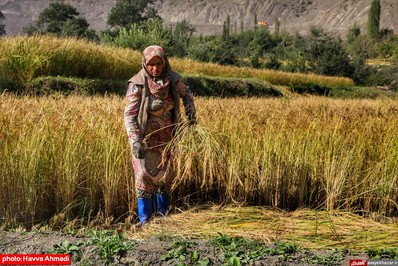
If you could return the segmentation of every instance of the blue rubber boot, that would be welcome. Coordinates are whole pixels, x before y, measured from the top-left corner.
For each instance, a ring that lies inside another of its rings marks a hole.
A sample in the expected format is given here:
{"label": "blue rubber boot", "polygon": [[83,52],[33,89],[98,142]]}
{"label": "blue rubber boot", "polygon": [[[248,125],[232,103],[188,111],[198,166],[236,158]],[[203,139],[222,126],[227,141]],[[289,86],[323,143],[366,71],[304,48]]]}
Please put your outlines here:
{"label": "blue rubber boot", "polygon": [[151,219],[153,210],[152,207],[152,199],[150,198],[139,198],[137,199],[138,207],[138,214],[140,221],[140,225],[142,225],[146,223]]}
{"label": "blue rubber boot", "polygon": [[167,214],[169,206],[169,198],[168,194],[164,193],[160,194],[161,193],[156,193],[155,196],[156,205],[155,203],[156,209],[156,211],[160,213],[160,214],[164,216]]}

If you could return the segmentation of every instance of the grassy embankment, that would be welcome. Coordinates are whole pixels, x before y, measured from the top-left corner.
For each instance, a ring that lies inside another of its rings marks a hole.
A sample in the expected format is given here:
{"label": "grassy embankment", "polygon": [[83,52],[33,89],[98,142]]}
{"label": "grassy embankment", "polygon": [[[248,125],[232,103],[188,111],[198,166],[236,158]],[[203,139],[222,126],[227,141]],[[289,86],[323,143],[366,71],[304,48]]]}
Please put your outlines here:
{"label": "grassy embankment", "polygon": [[[74,39],[60,39],[40,36],[42,37],[16,37],[0,39],[0,75],[3,79],[26,84],[39,77],[55,76],[107,80],[120,80],[125,81],[140,69],[141,65],[140,53],[132,50],[99,45]],[[170,58],[173,69],[190,78],[197,78],[216,77],[220,79],[227,79],[254,80],[276,86],[284,86],[292,88],[296,86],[304,86],[308,85],[332,88],[333,87],[352,87],[353,81],[347,78],[328,77],[309,74],[289,73],[261,69],[243,68],[206,63],[201,63],[189,60]]]}

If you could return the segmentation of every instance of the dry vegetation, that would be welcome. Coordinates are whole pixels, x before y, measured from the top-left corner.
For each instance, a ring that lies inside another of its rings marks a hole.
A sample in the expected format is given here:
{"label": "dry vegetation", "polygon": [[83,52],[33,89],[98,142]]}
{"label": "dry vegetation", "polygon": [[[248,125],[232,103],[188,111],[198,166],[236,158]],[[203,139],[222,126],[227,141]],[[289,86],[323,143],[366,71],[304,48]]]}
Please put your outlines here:
{"label": "dry vegetation", "polygon": [[[40,76],[55,76],[109,79],[117,79],[126,80],[139,70],[141,66],[140,53],[134,50],[98,45],[77,39],[62,39],[45,36],[28,37],[24,36],[0,38],[0,77],[22,82],[26,82]],[[258,70],[249,68],[229,67],[208,63],[201,63],[188,60],[172,58],[171,62],[176,71],[187,74],[202,75],[222,77],[255,78],[266,80],[275,85],[297,85],[311,83],[332,86],[350,86],[354,84],[350,78],[320,76],[309,74],[289,73],[267,70]]]}
{"label": "dry vegetation", "polygon": [[157,219],[142,230],[137,232],[129,232],[128,236],[133,239],[139,239],[155,237],[160,238],[187,239],[213,239],[221,234],[231,236],[254,240],[263,243],[270,244],[280,241],[298,244],[302,247],[313,249],[329,249],[334,248],[347,249],[355,251],[384,247],[396,247],[397,239],[391,236],[398,234],[398,223],[393,219],[378,217],[365,218],[350,212],[332,211],[315,211],[307,209],[300,209],[289,212],[266,207],[250,207],[222,206],[211,205],[195,207],[183,212],[178,212],[165,218]]}
{"label": "dry vegetation", "polygon": [[[376,214],[382,217],[397,215],[398,190],[398,102],[390,100],[335,100],[317,97],[299,97],[292,99],[268,99],[252,98],[218,99],[197,98],[198,126],[190,129],[184,127],[180,132],[175,157],[178,172],[173,195],[173,205],[180,207],[197,200],[248,205],[261,205],[289,210],[303,207],[351,211],[367,215]],[[0,213],[2,227],[10,227],[22,223],[28,226],[49,218],[53,224],[75,218],[84,217],[87,222],[99,217],[119,219],[127,217],[134,218],[135,202],[131,183],[132,171],[130,161],[130,152],[122,120],[124,100],[118,97],[83,97],[79,96],[19,97],[3,94],[0,100],[0,174]]]}

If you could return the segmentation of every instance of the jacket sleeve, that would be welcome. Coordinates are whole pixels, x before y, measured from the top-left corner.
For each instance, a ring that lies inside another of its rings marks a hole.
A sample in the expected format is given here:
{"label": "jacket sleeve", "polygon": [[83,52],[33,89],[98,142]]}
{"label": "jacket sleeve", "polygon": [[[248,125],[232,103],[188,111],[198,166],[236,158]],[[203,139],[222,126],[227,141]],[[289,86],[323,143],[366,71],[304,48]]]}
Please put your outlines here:
{"label": "jacket sleeve", "polygon": [[126,105],[124,113],[124,122],[125,128],[127,132],[129,143],[132,145],[134,142],[141,141],[139,128],[138,121],[138,115],[141,102],[141,89],[133,83],[129,83],[127,90],[126,97]]}
{"label": "jacket sleeve", "polygon": [[185,113],[188,119],[191,124],[195,124],[196,122],[196,109],[195,107],[193,95],[191,91],[187,85],[182,81],[181,80],[177,80],[175,85],[179,94],[182,99],[185,110]]}

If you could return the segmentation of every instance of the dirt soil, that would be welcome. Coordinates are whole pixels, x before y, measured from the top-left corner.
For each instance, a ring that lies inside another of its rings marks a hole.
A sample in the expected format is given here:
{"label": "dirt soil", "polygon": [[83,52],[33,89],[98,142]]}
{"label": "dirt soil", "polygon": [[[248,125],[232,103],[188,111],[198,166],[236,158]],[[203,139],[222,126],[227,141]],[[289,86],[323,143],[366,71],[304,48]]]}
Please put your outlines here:
{"label": "dirt soil", "polygon": [[[78,237],[65,234],[55,231],[18,232],[0,231],[0,254],[48,254],[58,244],[66,240],[70,243],[83,243],[78,247],[82,254],[79,261],[72,261],[72,265],[134,265],[138,266],[147,265],[176,265],[182,261],[179,257],[162,260],[161,257],[173,252],[173,239],[164,240],[157,238],[152,238],[143,240],[131,239],[126,239],[125,242],[131,246],[127,251],[121,254],[115,255],[107,261],[100,257],[101,247],[90,244],[90,237]],[[337,265],[333,263],[320,263],[302,262],[306,258],[310,261],[316,256],[321,257],[325,253],[321,251],[315,252],[302,252],[290,253],[288,261],[283,261],[281,255],[273,255],[266,258],[255,260],[241,265]],[[200,240],[190,240],[191,246],[185,254],[196,251],[207,264],[191,263],[187,260],[185,265],[225,265],[224,253],[221,249],[214,246],[210,241]],[[354,256],[340,254],[339,256],[341,265],[348,265],[348,260]],[[72,259],[75,260],[75,256],[72,255]]]}
{"label": "dirt soil", "polygon": [[146,265],[170,265],[165,262],[160,261],[160,256],[167,253],[167,249],[171,244],[166,241],[162,241],[158,239],[142,240],[143,241],[131,240],[126,240],[126,243],[133,245],[128,251],[120,255],[116,255],[108,261],[101,258],[100,253],[101,247],[90,244],[90,237],[80,237],[68,235],[57,231],[27,232],[16,232],[0,231],[0,254],[48,254],[58,244],[67,241],[74,244],[84,243],[78,247],[82,252],[81,258],[77,261],[72,262],[72,265]]}

